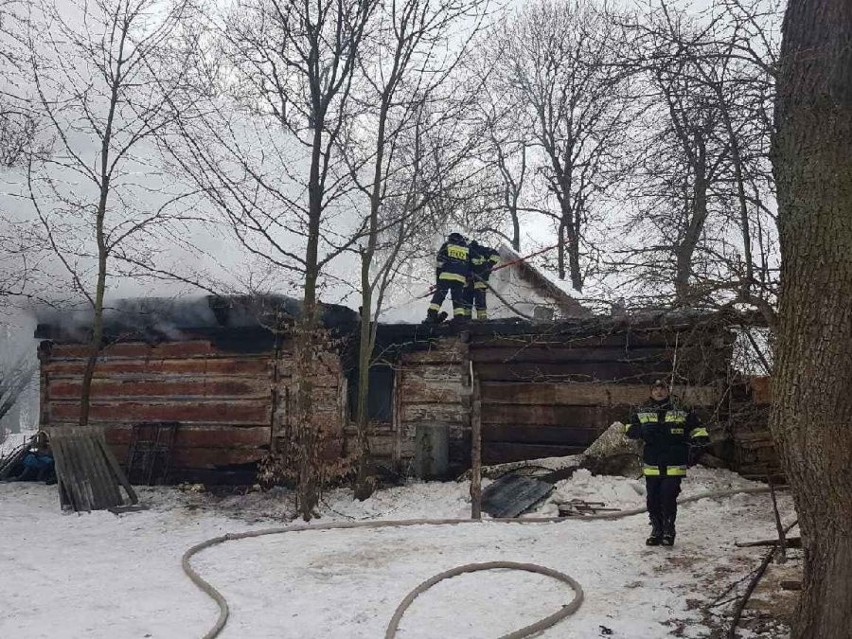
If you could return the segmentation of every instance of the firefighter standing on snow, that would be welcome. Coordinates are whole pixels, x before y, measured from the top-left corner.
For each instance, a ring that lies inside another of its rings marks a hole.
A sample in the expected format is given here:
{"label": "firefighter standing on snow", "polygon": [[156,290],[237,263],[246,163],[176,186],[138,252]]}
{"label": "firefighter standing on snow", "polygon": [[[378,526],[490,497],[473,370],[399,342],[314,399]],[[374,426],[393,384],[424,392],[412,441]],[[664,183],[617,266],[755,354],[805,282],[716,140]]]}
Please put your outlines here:
{"label": "firefighter standing on snow", "polygon": [[672,401],[668,387],[660,380],[656,380],[651,389],[651,396],[646,405],[637,409],[626,429],[627,437],[644,440],[643,463],[643,473],[646,480],[647,504],[652,530],[651,534],[646,541],[647,545],[673,545],[675,538],[675,523],[677,512],[677,498],[680,492],[682,478],[686,475],[691,452],[709,443],[708,434],[693,411],[681,408]]}
{"label": "firefighter standing on snow", "polygon": [[487,299],[488,281],[492,271],[500,262],[499,252],[491,248],[479,244],[475,241],[471,241],[470,248],[471,279],[466,292],[467,298],[467,307],[471,310],[476,307],[476,320],[487,320]]}
{"label": "firefighter standing on snow", "polygon": [[470,253],[467,241],[460,233],[452,233],[440,248],[436,260],[436,287],[427,314],[426,322],[437,323],[439,311],[448,292],[452,297],[454,319],[465,319],[471,314],[466,299],[465,290],[470,274]]}

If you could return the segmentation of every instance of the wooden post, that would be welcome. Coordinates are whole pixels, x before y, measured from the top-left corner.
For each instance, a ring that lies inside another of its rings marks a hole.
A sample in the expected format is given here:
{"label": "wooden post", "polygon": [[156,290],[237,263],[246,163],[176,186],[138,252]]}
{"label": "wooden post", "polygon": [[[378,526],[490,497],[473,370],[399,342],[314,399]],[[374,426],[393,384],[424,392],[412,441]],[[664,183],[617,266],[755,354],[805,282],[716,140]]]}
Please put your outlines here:
{"label": "wooden post", "polygon": [[402,455],[403,425],[402,414],[401,389],[404,383],[404,368],[402,364],[395,370],[395,374],[392,398],[393,399],[392,418],[393,445],[392,454],[392,464],[395,471],[404,474]]}
{"label": "wooden post", "polygon": [[481,395],[480,382],[473,369],[473,364],[471,361],[470,370],[472,389],[471,434],[472,467],[470,492],[471,496],[471,518],[477,520],[481,519],[481,504],[482,498],[481,475]]}

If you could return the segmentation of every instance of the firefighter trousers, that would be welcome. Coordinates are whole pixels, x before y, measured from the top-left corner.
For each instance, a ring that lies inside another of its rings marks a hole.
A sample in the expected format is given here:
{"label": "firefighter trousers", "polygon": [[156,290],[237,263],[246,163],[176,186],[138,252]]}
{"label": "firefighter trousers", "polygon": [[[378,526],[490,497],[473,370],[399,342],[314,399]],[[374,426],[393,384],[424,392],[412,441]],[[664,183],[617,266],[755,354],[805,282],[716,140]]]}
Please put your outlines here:
{"label": "firefighter trousers", "polygon": [[475,319],[480,320],[484,320],[488,319],[487,310],[487,301],[486,299],[487,289],[483,287],[477,287],[470,285],[465,290],[466,302],[469,313],[473,316],[473,308],[476,312]]}
{"label": "firefighter trousers", "polygon": [[448,293],[451,295],[453,306],[453,314],[454,318],[467,318],[470,314],[470,308],[467,302],[464,284],[460,283],[444,281],[439,279],[436,286],[428,311],[430,316],[437,316]]}
{"label": "firefighter trousers", "polygon": [[677,511],[677,498],[680,493],[682,476],[646,476],[647,504],[649,516],[652,520],[656,517],[663,521],[676,519]]}

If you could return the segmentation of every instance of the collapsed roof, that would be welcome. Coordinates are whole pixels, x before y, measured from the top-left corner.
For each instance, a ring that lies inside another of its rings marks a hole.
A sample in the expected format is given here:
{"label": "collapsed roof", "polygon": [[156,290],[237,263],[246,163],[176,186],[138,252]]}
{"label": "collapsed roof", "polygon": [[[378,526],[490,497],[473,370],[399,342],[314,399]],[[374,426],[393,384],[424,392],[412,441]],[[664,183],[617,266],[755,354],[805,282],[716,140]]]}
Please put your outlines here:
{"label": "collapsed roof", "polygon": [[[104,310],[104,339],[140,339],[144,341],[178,341],[202,334],[213,334],[235,329],[269,332],[290,325],[302,312],[302,302],[292,297],[279,295],[226,296],[203,295],[174,298],[156,297],[121,299],[107,303]],[[71,307],[42,306],[36,309],[37,327],[34,337],[64,342],[83,342],[89,340],[94,314],[90,305]],[[322,324],[327,328],[337,329],[356,324],[358,318],[356,312],[344,306],[332,304],[320,304]]]}

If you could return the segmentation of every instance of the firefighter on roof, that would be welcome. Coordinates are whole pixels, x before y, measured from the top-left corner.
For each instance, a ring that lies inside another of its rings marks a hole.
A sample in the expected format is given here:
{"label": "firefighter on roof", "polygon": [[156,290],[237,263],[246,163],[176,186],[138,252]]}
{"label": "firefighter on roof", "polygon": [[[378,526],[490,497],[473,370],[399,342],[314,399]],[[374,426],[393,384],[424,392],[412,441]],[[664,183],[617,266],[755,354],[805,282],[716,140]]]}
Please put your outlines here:
{"label": "firefighter on roof", "polygon": [[686,475],[691,456],[709,443],[708,434],[693,411],[682,408],[673,402],[668,388],[660,379],[651,386],[651,396],[645,405],[635,411],[626,430],[627,437],[644,440],[643,463],[643,473],[646,479],[647,503],[652,532],[646,541],[647,545],[673,545],[675,538],[675,523],[677,512],[677,498],[680,492],[682,478]]}
{"label": "firefighter on roof", "polygon": [[426,322],[437,323],[440,310],[447,293],[451,295],[453,306],[453,319],[458,320],[466,319],[471,313],[466,301],[465,289],[470,275],[470,253],[467,241],[460,233],[452,233],[440,248],[436,260],[436,282],[435,291],[428,310]]}
{"label": "firefighter on roof", "polygon": [[479,244],[475,241],[471,241],[470,246],[471,279],[468,284],[467,293],[467,306],[472,311],[475,305],[477,320],[487,320],[487,298],[488,282],[491,272],[500,262],[499,252],[491,248]]}

